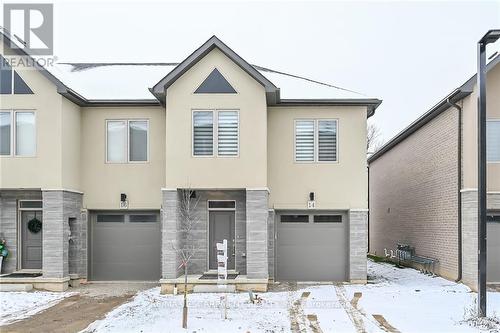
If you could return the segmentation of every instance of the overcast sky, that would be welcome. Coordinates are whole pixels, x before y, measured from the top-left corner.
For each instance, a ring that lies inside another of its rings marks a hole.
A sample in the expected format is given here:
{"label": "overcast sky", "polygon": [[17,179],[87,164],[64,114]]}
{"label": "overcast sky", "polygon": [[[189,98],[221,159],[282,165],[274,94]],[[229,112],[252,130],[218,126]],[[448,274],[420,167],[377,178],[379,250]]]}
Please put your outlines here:
{"label": "overcast sky", "polygon": [[445,2],[341,2],[197,2],[167,3],[139,1],[135,2],[54,2],[55,30],[55,55],[62,61],[104,61],[179,62],[214,34],[250,63],[303,76],[345,87],[384,100],[372,120],[381,130],[385,142],[459,85],[475,72],[476,60],[476,42],[488,29],[500,28],[500,1]]}

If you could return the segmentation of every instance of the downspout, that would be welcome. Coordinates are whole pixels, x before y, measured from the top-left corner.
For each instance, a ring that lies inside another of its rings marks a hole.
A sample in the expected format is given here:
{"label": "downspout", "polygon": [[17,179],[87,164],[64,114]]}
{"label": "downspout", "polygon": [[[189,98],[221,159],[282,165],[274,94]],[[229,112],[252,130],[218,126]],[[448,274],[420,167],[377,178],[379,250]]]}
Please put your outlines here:
{"label": "downspout", "polygon": [[452,103],[450,97],[445,101],[450,107],[454,107],[458,112],[458,163],[458,178],[457,182],[458,206],[458,274],[456,282],[462,281],[462,216],[462,200],[461,196],[462,180],[462,123],[463,111],[461,106],[453,102]]}

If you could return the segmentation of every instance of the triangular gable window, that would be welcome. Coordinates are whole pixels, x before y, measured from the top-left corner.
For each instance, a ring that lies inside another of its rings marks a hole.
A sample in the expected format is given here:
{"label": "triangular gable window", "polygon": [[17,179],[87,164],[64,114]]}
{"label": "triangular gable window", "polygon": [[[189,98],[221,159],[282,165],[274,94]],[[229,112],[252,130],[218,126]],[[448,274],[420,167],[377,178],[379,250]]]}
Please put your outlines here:
{"label": "triangular gable window", "polygon": [[215,68],[202,83],[196,90],[195,93],[236,93],[236,91],[217,69]]}
{"label": "triangular gable window", "polygon": [[3,56],[0,55],[0,94],[33,94],[33,92],[25,82],[19,75],[16,71],[14,71],[10,65]]}

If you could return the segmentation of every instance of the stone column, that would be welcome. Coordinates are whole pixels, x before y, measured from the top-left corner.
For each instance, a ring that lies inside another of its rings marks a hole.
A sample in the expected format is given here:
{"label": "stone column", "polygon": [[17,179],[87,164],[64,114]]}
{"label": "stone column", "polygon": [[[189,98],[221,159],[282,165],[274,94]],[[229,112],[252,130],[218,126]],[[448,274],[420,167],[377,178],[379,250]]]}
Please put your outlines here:
{"label": "stone column", "polygon": [[275,236],[274,238],[275,230],[275,210],[273,209],[269,209],[268,212],[268,259],[269,269],[268,267],[269,278],[274,280],[275,278],[275,268],[274,266],[275,262],[275,255],[274,251],[275,245]]}
{"label": "stone column", "polygon": [[472,290],[477,291],[478,283],[478,194],[477,190],[466,190],[461,192],[462,200],[462,279],[463,283],[470,287]]}
{"label": "stone column", "polygon": [[162,246],[161,244],[162,252],[162,279],[175,279],[180,275],[178,269],[180,261],[174,247],[179,245],[178,231],[179,221],[179,202],[180,198],[177,189],[162,189],[162,222],[161,226]]}
{"label": "stone column", "polygon": [[69,276],[69,240],[70,228],[69,223],[70,217],[76,221],[81,220],[82,195],[81,193],[62,190],[42,190],[43,210],[43,225],[42,232],[43,256],[42,265],[43,277],[48,278],[65,278]]}
{"label": "stone column", "polygon": [[366,283],[367,279],[367,262],[368,240],[368,210],[364,209],[356,210],[349,210],[349,280],[354,283]]}
{"label": "stone column", "polygon": [[268,229],[268,219],[269,215],[268,208],[268,190],[254,190],[246,189],[246,214],[247,222],[246,226],[247,248],[247,279],[268,279]]}

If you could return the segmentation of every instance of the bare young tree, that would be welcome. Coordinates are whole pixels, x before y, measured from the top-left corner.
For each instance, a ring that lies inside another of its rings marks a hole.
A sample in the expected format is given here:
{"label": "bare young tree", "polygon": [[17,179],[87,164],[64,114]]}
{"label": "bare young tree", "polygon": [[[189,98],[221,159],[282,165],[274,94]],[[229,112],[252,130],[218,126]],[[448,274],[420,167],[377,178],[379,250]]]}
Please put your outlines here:
{"label": "bare young tree", "polygon": [[195,245],[193,232],[200,220],[199,216],[196,209],[199,202],[199,198],[196,198],[192,189],[183,189],[180,194],[179,211],[178,210],[180,222],[179,233],[180,238],[178,245],[173,244],[173,247],[180,259],[179,269],[184,269],[184,300],[182,326],[185,330],[187,327],[187,316],[188,312],[187,303],[187,281],[189,264],[191,260],[199,250],[199,247]]}
{"label": "bare young tree", "polygon": [[380,129],[374,124],[369,124],[367,127],[367,150],[368,154],[372,154],[374,153],[380,148],[381,144],[380,136],[381,134]]}

